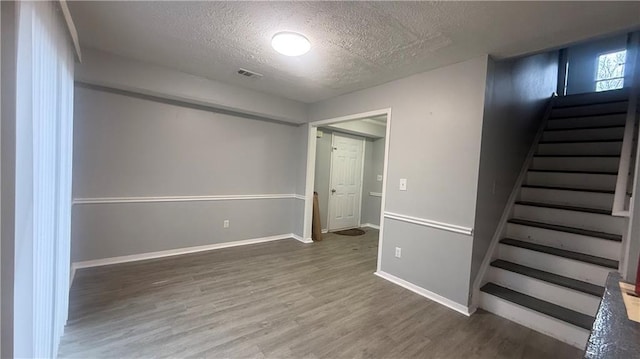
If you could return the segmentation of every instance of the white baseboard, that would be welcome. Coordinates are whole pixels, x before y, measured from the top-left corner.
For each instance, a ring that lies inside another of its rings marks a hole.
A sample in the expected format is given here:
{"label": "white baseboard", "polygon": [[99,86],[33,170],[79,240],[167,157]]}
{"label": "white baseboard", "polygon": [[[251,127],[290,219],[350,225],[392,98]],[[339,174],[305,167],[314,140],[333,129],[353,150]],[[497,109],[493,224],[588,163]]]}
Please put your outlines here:
{"label": "white baseboard", "polygon": [[467,316],[469,316],[475,312],[476,307],[468,307],[453,301],[449,299],[425,289],[388,273],[381,271],[374,272],[374,274],[397,285],[398,285],[415,293],[445,306]]}
{"label": "white baseboard", "polygon": [[295,234],[291,234],[291,237],[301,242],[306,244],[313,243],[313,240],[310,238],[305,239],[300,236],[299,236]]}
{"label": "white baseboard", "polygon": [[380,229],[379,225],[377,225],[369,223],[365,223],[360,225],[362,226],[360,227],[366,227],[378,230]]}
{"label": "white baseboard", "polygon": [[295,234],[285,234],[259,238],[206,245],[167,250],[115,257],[76,262],[73,263],[71,271],[73,277],[77,269],[101,266],[116,264],[139,261],[166,257],[193,253],[225,248],[254,244],[285,239],[292,238],[308,243]]}

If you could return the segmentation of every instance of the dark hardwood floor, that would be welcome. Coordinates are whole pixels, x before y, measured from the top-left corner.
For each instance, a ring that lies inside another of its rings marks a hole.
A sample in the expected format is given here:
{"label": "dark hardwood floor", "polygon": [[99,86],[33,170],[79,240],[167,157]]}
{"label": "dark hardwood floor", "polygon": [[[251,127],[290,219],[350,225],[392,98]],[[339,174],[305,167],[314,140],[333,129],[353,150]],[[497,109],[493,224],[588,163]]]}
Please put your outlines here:
{"label": "dark hardwood floor", "polygon": [[375,276],[378,231],[370,230],[359,238],[326,234],[324,242],[304,244],[292,239],[134,263],[79,270],[71,290],[70,317],[59,352],[61,358],[205,357],[214,358],[471,358],[579,358],[580,351],[556,340],[481,310],[467,317]]}

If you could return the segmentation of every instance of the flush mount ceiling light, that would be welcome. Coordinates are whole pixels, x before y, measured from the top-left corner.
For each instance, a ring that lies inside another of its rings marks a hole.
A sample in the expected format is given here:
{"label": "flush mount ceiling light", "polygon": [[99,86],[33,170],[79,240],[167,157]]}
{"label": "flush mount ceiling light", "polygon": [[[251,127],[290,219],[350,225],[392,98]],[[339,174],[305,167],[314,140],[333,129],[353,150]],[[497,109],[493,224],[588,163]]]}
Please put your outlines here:
{"label": "flush mount ceiling light", "polygon": [[308,39],[302,35],[297,33],[291,32],[279,32],[274,35],[272,39],[272,47],[278,52],[284,55],[289,56],[298,56],[302,55],[306,53],[311,49],[311,45]]}

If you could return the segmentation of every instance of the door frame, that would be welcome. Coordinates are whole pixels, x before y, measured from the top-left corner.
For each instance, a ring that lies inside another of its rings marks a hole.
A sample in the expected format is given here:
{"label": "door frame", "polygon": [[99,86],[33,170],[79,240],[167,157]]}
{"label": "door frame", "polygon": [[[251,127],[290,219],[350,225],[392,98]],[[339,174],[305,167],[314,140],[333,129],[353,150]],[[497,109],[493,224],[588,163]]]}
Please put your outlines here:
{"label": "door frame", "polygon": [[344,122],[371,117],[386,115],[387,119],[385,137],[385,145],[383,169],[383,176],[379,231],[378,246],[377,271],[381,271],[381,263],[384,226],[384,214],[386,206],[386,194],[387,184],[390,141],[390,132],[392,120],[392,112],[391,108],[385,108],[376,110],[311,122],[307,124],[307,150],[306,173],[304,204],[303,240],[306,242],[312,242],[311,235],[313,208],[313,198],[315,174],[317,128],[326,125]]}
{"label": "door frame", "polygon": [[331,225],[331,218],[332,220],[331,211],[331,198],[334,198],[331,194],[332,185],[333,177],[333,151],[335,139],[336,135],[352,138],[358,137],[357,140],[361,142],[362,149],[361,156],[360,183],[360,195],[358,203],[359,210],[358,215],[357,223],[358,229],[361,225],[361,214],[363,198],[364,172],[364,168],[366,145],[366,139],[363,137],[349,134],[332,132],[332,153],[330,159],[329,182],[329,191],[327,217],[327,230],[330,231],[332,230]]}

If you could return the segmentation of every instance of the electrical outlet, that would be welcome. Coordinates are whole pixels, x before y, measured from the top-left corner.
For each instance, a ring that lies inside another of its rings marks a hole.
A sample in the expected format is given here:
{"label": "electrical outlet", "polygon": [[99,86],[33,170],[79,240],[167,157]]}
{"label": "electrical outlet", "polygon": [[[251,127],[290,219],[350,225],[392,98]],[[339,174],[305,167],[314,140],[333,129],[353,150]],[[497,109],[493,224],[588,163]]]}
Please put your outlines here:
{"label": "electrical outlet", "polygon": [[401,180],[400,178],[399,189],[401,191],[406,191],[407,189],[407,179],[402,178]]}
{"label": "electrical outlet", "polygon": [[380,182],[382,181],[383,177],[383,176],[379,174],[378,176],[377,174],[377,181]]}
{"label": "electrical outlet", "polygon": [[229,228],[230,223],[229,220],[224,220],[223,225],[224,228]]}
{"label": "electrical outlet", "polygon": [[399,247],[395,247],[395,257],[397,258],[401,258],[401,248]]}

